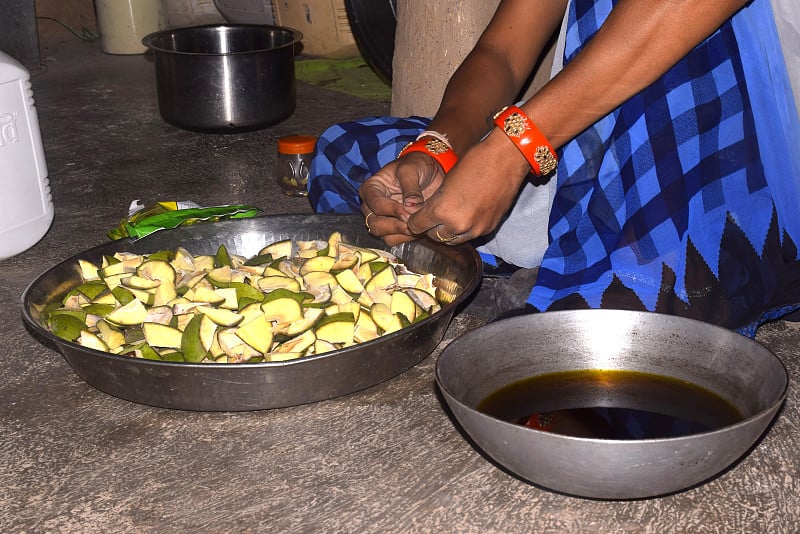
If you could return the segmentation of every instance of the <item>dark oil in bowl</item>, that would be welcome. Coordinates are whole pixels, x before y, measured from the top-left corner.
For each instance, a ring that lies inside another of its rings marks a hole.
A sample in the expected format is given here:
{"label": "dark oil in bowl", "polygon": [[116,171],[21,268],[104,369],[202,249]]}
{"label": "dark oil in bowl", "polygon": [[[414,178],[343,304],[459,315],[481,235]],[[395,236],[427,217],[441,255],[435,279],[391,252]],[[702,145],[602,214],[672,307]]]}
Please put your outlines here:
{"label": "dark oil in bowl", "polygon": [[714,392],[685,381],[648,373],[619,370],[577,370],[535,376],[512,383],[490,394],[478,404],[477,409],[485,414],[507,421],[550,432],[577,437],[622,440],[670,438],[715,430],[745,419],[736,407]]}

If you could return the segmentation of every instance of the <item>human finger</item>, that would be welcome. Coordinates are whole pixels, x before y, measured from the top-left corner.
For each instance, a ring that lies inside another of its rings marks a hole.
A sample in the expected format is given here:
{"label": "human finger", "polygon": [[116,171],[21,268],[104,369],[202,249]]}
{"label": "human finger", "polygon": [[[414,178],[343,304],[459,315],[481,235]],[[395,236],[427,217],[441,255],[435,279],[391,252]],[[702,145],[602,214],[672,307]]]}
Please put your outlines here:
{"label": "human finger", "polygon": [[417,211],[432,194],[440,187],[444,174],[439,164],[432,158],[422,153],[413,152],[402,157],[398,162],[395,174],[402,194],[403,213],[407,215]]}
{"label": "human finger", "polygon": [[463,233],[453,232],[447,229],[444,224],[439,224],[426,232],[426,235],[430,238],[440,243],[453,246],[462,244],[469,241],[468,232]]}

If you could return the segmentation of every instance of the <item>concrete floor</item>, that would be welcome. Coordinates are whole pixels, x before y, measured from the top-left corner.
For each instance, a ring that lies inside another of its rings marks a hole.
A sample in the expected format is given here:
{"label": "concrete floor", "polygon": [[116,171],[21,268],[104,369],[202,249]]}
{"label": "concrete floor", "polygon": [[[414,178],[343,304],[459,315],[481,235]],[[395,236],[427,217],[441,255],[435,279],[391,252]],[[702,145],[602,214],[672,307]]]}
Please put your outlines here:
{"label": "concrete floor", "polygon": [[306,199],[289,199],[280,193],[274,181],[277,137],[291,133],[317,134],[333,122],[388,112],[389,104],[370,102],[299,84],[297,112],[286,122],[262,131],[228,136],[192,133],[164,124],[157,112],[153,64],[144,56],[119,57],[101,54],[98,43],[68,43],[43,50],[47,69],[34,75],[33,83],[56,208],[54,225],[42,241],[28,251],[0,263],[0,336],[6,347],[0,359],[0,532],[601,532],[800,532],[800,398],[793,385],[800,373],[800,329],[796,323],[778,322],[763,327],[757,338],[783,359],[793,381],[785,408],[758,446],[733,468],[702,486],[670,496],[642,501],[606,502],[566,497],[523,482],[486,460],[460,433],[448,417],[434,389],[433,372],[437,354],[453,338],[484,321],[468,309],[456,316],[440,348],[416,367],[383,384],[338,399],[286,409],[237,413],[197,413],[154,408],[114,398],[89,386],[76,376],[61,355],[30,335],[20,319],[20,295],[34,276],[77,252],[106,241],[106,232],[120,221],[132,200],[192,199],[202,205],[245,203],[257,205],[270,214],[311,212]]}

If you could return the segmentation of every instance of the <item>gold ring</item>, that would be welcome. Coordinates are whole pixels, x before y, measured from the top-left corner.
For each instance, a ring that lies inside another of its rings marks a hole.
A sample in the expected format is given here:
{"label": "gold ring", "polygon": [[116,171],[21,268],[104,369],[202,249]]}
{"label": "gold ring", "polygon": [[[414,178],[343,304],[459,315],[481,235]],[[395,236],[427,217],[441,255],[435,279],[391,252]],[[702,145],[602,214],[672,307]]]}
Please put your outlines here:
{"label": "gold ring", "polygon": [[371,229],[368,221],[370,216],[371,216],[375,213],[371,211],[366,215],[365,220],[365,225],[369,233],[371,233]]}
{"label": "gold ring", "polygon": [[443,237],[440,235],[438,227],[437,227],[435,231],[438,241],[444,243],[452,241],[460,237],[462,235],[460,234],[456,234],[448,238]]}

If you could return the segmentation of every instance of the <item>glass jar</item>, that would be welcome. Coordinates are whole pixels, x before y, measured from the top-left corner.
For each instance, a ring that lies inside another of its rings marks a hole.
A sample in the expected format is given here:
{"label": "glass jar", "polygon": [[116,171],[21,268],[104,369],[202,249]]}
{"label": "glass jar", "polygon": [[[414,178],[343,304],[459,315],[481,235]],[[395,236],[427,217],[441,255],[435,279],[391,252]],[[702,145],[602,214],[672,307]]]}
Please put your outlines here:
{"label": "glass jar", "polygon": [[293,135],[279,138],[278,143],[278,184],[287,196],[293,197],[308,196],[307,183],[310,164],[317,138],[313,136],[303,135]]}

